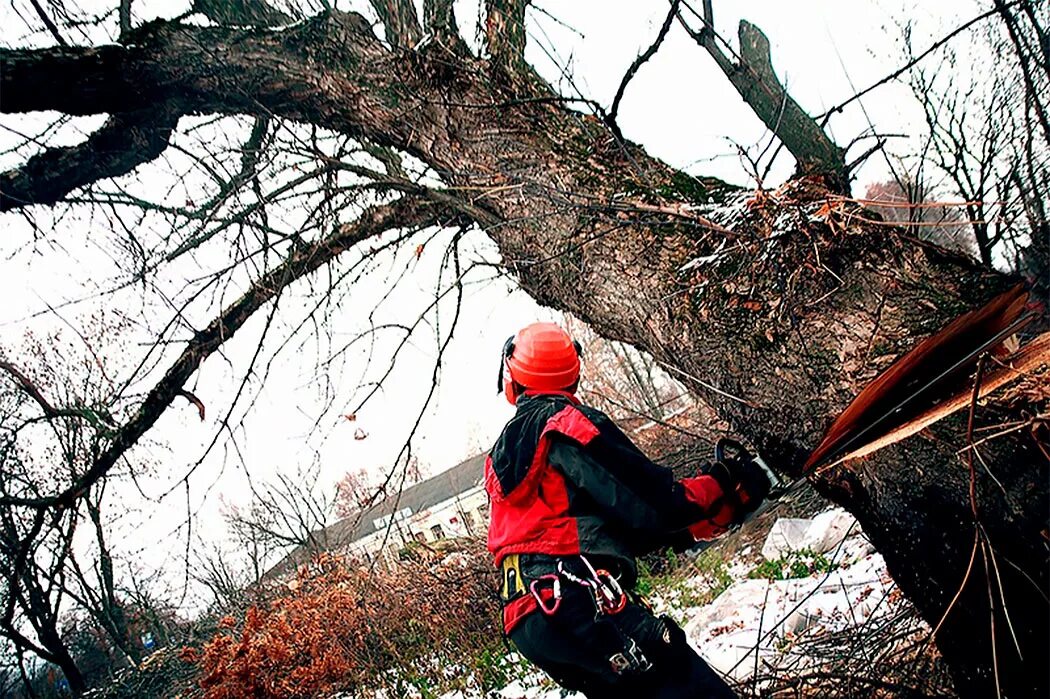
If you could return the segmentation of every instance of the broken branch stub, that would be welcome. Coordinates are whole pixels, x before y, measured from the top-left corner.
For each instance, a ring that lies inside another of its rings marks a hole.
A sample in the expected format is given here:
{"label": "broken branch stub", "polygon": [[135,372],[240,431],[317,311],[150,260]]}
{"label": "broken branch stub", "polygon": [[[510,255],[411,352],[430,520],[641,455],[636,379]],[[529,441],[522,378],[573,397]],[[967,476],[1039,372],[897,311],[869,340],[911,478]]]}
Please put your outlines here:
{"label": "broken branch stub", "polygon": [[789,94],[785,85],[780,82],[772,65],[769,40],[758,27],[746,21],[740,21],[738,32],[740,48],[739,62],[734,62],[720,49],[710,28],[713,24],[711,14],[706,15],[704,32],[690,32],[698,43],[706,49],[743,99],[797,160],[797,175],[818,175],[824,177],[829,187],[835,191],[849,192],[848,171],[845,162],[845,151],[834,143],[821,127]]}

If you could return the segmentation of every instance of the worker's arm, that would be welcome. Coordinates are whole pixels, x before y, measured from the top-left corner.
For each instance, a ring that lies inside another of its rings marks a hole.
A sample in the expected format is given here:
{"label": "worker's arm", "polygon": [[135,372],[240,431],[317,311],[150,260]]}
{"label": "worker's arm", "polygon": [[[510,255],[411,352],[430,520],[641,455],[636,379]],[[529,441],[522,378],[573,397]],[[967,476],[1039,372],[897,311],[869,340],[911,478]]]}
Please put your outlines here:
{"label": "worker's arm", "polygon": [[584,445],[563,437],[554,437],[548,459],[567,479],[592,499],[607,519],[652,540],[657,545],[670,541],[672,535],[718,514],[724,502],[722,486],[713,476],[702,475],[677,481],[670,469],[654,464],[607,418],[600,414],[588,414],[600,433]]}

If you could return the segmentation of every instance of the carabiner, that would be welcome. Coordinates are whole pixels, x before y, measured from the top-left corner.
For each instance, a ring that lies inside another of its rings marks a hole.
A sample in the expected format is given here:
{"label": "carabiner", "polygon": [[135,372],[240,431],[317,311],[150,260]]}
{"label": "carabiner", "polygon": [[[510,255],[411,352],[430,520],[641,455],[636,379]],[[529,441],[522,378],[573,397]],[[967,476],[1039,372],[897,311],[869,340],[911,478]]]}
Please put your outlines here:
{"label": "carabiner", "polygon": [[[547,616],[551,616],[556,613],[560,606],[562,597],[561,592],[561,584],[560,577],[555,574],[545,574],[532,581],[529,587],[530,592],[536,601],[540,610]],[[552,592],[552,602],[549,608],[545,602],[538,586],[543,582],[548,580],[552,582],[551,588]]]}
{"label": "carabiner", "polygon": [[584,555],[580,554],[580,557],[590,572],[594,581],[592,588],[596,603],[601,613],[611,615],[617,614],[625,608],[627,601],[627,596],[615,577],[606,569],[595,569],[590,562]]}
{"label": "carabiner", "polygon": [[602,569],[598,569],[595,574],[600,583],[596,590],[601,592],[601,604],[603,612],[610,615],[617,614],[625,608],[627,601],[627,597],[625,593],[615,577],[609,571]]}
{"label": "carabiner", "polygon": [[582,587],[594,589],[595,583],[577,576],[566,569],[563,564],[563,561],[559,560],[557,564],[557,569],[560,576],[564,577],[569,581]]}

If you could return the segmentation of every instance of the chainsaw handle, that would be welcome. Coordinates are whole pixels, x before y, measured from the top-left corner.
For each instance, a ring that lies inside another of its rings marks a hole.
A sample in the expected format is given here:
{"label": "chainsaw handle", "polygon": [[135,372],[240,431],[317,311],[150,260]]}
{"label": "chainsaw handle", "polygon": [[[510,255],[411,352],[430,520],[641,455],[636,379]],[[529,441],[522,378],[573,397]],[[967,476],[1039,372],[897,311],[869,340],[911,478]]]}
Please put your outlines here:
{"label": "chainsaw handle", "polygon": [[725,464],[729,460],[750,460],[760,467],[765,474],[770,484],[770,492],[766,499],[776,499],[785,492],[789,484],[785,482],[757,455],[752,455],[740,441],[727,437],[722,437],[716,443],[714,453],[715,461]]}
{"label": "chainsaw handle", "polygon": [[731,460],[737,459],[741,457],[750,456],[746,449],[740,442],[728,437],[722,437],[716,443],[714,451],[714,457],[716,462],[725,462],[727,458]]}

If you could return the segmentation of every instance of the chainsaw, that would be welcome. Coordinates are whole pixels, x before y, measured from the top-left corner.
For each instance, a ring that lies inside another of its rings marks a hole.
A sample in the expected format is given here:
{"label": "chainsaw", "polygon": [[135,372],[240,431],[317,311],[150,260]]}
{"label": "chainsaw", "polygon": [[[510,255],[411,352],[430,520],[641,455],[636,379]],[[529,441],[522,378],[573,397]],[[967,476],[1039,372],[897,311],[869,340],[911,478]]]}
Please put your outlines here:
{"label": "chainsaw", "polygon": [[738,469],[742,469],[749,463],[758,466],[769,482],[769,490],[764,501],[756,508],[748,512],[744,518],[734,524],[734,528],[741,526],[767,510],[781,499],[785,495],[792,491],[804,480],[804,476],[794,480],[786,480],[782,478],[757,454],[751,452],[740,442],[732,438],[723,437],[716,442],[713,459],[731,473]]}

